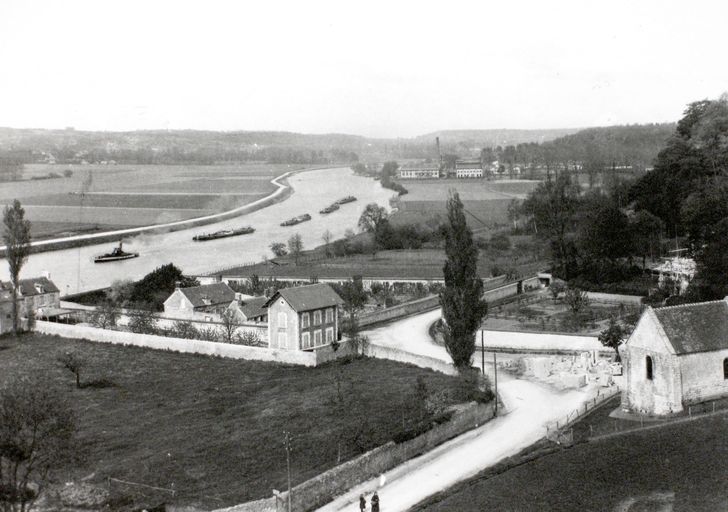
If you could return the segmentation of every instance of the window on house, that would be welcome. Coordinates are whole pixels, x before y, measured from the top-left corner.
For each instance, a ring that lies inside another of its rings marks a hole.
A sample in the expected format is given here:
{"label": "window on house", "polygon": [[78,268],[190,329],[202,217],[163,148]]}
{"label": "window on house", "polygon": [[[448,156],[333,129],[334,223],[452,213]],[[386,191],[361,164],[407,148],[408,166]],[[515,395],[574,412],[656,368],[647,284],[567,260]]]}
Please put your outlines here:
{"label": "window on house", "polygon": [[278,333],[278,344],[279,348],[286,349],[288,348],[287,335],[287,333]]}
{"label": "window on house", "polygon": [[333,312],[334,312],[333,308],[330,308],[326,309],[326,322],[329,323],[333,322],[334,320],[334,316]]}
{"label": "window on house", "polygon": [[320,330],[316,330],[314,333],[314,345],[318,346],[319,345],[322,343],[322,331]]}
{"label": "window on house", "polygon": [[279,312],[278,315],[278,326],[281,328],[286,328],[287,326],[287,316],[285,312]]}
{"label": "window on house", "polygon": [[328,343],[332,343],[334,340],[334,335],[333,328],[331,327],[329,328],[327,328],[325,334],[327,344]]}
{"label": "window on house", "polygon": [[727,358],[723,360],[723,369],[724,379],[728,379],[728,358]]}
{"label": "window on house", "polygon": [[653,380],[653,361],[651,357],[647,355],[646,360],[646,378],[649,380]]}
{"label": "window on house", "polygon": [[307,313],[302,313],[302,328],[305,328],[309,326],[310,324],[310,317],[309,313],[305,312]]}
{"label": "window on house", "polygon": [[311,346],[310,333],[307,332],[302,334],[302,346],[304,349],[307,348],[311,348]]}
{"label": "window on house", "polygon": [[321,311],[319,310],[315,311],[314,312],[313,317],[313,321],[314,325],[320,325],[322,320],[321,319]]}

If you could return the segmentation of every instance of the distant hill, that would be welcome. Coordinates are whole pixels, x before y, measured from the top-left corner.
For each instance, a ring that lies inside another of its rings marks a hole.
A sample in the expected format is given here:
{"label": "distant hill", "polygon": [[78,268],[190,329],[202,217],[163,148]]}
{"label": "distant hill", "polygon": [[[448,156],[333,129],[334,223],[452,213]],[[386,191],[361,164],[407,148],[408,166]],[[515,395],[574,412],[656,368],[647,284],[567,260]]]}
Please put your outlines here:
{"label": "distant hill", "polygon": [[526,130],[506,129],[466,130],[444,130],[411,138],[379,139],[347,134],[309,134],[275,131],[240,131],[228,132],[189,130],[152,130],[121,132],[0,128],[0,158],[11,163],[52,162],[63,164],[89,163],[111,161],[122,164],[164,164],[185,163],[206,164],[230,162],[258,161],[299,164],[349,164],[357,161],[380,162],[388,160],[436,158],[435,137],[439,136],[443,152],[465,157],[479,157],[481,148],[502,148],[498,156],[513,163],[547,159],[541,152],[557,150],[559,157],[569,160],[583,160],[585,153],[597,148],[600,158],[648,165],[674,128],[674,124],[650,124],[599,128]]}
{"label": "distant hill", "polygon": [[578,132],[580,128],[567,128],[565,129],[535,129],[531,130],[521,129],[480,129],[446,130],[438,131],[415,137],[415,141],[432,144],[439,135],[441,143],[467,145],[473,147],[491,147],[513,145],[532,142],[541,143]]}

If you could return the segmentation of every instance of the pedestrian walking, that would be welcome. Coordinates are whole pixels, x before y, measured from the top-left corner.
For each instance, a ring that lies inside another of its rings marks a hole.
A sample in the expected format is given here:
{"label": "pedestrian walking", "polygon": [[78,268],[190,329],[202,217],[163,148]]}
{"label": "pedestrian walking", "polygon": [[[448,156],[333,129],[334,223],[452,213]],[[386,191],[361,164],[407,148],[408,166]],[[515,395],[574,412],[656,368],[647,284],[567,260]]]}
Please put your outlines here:
{"label": "pedestrian walking", "polygon": [[379,497],[376,491],[375,491],[371,499],[371,512],[380,512],[380,502]]}
{"label": "pedestrian walking", "polygon": [[360,495],[359,504],[360,512],[365,512],[366,508],[366,500],[363,494]]}

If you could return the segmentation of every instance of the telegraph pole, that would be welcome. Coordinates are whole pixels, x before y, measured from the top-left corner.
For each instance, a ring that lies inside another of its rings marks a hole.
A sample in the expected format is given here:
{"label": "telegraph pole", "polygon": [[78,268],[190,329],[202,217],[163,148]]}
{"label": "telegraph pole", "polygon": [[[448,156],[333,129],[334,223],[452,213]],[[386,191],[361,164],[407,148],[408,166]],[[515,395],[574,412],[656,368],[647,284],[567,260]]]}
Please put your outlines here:
{"label": "telegraph pole", "polygon": [[485,375],[485,369],[484,365],[485,365],[484,344],[484,331],[481,327],[481,363],[482,373],[484,377]]}
{"label": "telegraph pole", "polygon": [[288,508],[288,512],[292,511],[291,485],[291,474],[290,463],[291,441],[291,437],[290,432],[284,430],[284,446],[286,451],[287,463],[288,497],[287,495]]}
{"label": "telegraph pole", "polygon": [[497,355],[496,352],[493,352],[494,377],[495,391],[495,402],[494,415],[498,416],[497,415],[498,409],[498,391],[497,368],[497,358],[496,360]]}

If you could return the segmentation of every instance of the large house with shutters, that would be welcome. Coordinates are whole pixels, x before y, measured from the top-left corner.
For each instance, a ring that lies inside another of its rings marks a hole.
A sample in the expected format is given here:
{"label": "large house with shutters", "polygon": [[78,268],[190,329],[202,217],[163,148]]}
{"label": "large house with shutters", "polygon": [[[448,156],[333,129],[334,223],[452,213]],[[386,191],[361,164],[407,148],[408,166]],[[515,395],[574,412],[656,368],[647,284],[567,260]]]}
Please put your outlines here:
{"label": "large house with shutters", "polygon": [[620,350],[623,362],[625,384],[622,396],[622,408],[629,411],[652,415],[676,414],[692,404],[728,396],[728,298],[722,300],[652,309],[648,308],[642,315],[632,334]]}
{"label": "large house with shutters", "polygon": [[[46,276],[33,278],[23,279],[19,281],[17,298],[18,302],[18,314],[20,318],[26,317],[32,312],[37,317],[45,317],[60,308],[60,292],[56,285]],[[12,283],[3,281],[0,285],[0,333],[12,331]]]}
{"label": "large house with shutters", "polygon": [[304,286],[285,288],[279,290],[269,298],[265,305],[268,311],[268,339],[270,348],[290,350],[309,350],[329,345],[338,340],[339,322],[339,312],[343,302],[339,295],[327,284],[313,284]]}

